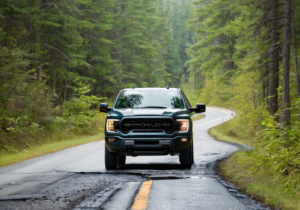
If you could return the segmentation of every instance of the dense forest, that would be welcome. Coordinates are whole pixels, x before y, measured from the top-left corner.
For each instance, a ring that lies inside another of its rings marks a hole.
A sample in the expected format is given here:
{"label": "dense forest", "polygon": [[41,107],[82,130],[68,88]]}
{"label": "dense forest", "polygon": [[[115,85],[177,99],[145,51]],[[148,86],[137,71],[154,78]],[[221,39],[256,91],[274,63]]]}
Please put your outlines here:
{"label": "dense forest", "polygon": [[281,171],[281,166],[287,170],[298,170],[300,166],[300,160],[298,156],[300,149],[299,141],[300,135],[299,119],[300,107],[300,94],[297,58],[299,57],[300,31],[300,1],[284,0],[261,1],[251,0],[240,1],[234,0],[219,0],[213,1],[199,0],[193,2],[192,14],[188,21],[188,27],[193,33],[193,43],[188,49],[188,54],[191,58],[186,62],[189,74],[188,83],[189,89],[198,90],[196,99],[207,104],[233,108],[237,112],[237,116],[227,128],[233,136],[239,136],[249,140],[249,144],[263,144],[264,151],[272,161],[279,161]]}
{"label": "dense forest", "polygon": [[297,59],[299,55],[300,35],[300,0],[271,0],[265,1],[249,0],[76,0],[2,0],[0,6],[0,151],[19,151],[29,146],[28,139],[34,139],[30,144],[41,140],[40,135],[71,133],[78,135],[96,133],[103,125],[103,120],[98,117],[95,111],[100,101],[113,101],[120,89],[131,87],[159,87],[170,86],[183,88],[193,104],[198,102],[231,108],[237,112],[237,117],[231,123],[228,131],[231,135],[246,138],[251,145],[264,143],[262,149],[264,153],[277,155],[265,156],[266,161],[277,161],[280,169],[293,170],[300,169],[300,160],[296,157],[300,150],[299,139],[300,88]]}
{"label": "dense forest", "polygon": [[300,92],[298,66],[300,43],[300,0],[109,0],[0,0],[0,152],[22,152],[32,145],[39,144],[56,139],[64,139],[74,135],[91,135],[103,130],[104,115],[97,114],[97,107],[102,100],[112,103],[120,89],[134,87],[181,87],[193,104],[200,102],[210,105],[232,108],[238,115],[223,128],[228,135],[244,139],[246,143],[256,148],[239,159],[249,163],[248,169],[254,173],[264,173],[271,177],[277,175],[284,175],[288,181],[284,177],[280,186],[299,197],[300,144]]}
{"label": "dense forest", "polygon": [[188,29],[192,31],[193,43],[187,50],[190,59],[185,64],[188,68],[188,82],[183,85],[193,100],[212,105],[230,108],[236,111],[237,115],[234,119],[217,128],[225,134],[251,146],[253,150],[237,153],[224,165],[225,173],[229,174],[229,179],[236,181],[239,186],[244,186],[246,190],[277,209],[299,209],[300,186],[300,155],[300,92],[298,66],[300,43],[300,0],[210,0],[197,0],[192,3],[192,13],[187,23]]}
{"label": "dense forest", "polygon": [[21,0],[6,0],[0,2],[0,112],[0,143],[2,151],[20,151],[15,148],[25,148],[42,138],[38,137],[29,144],[26,139],[30,139],[43,132],[47,138],[49,133],[62,133],[91,134],[97,132],[101,123],[95,117],[95,110],[100,101],[107,100],[112,101],[121,89],[132,87],[154,87],[179,86],[181,76],[187,73],[187,69],[184,65],[188,58],[186,51],[186,44],[192,42],[190,31],[185,26],[191,12],[191,1],[137,0]]}

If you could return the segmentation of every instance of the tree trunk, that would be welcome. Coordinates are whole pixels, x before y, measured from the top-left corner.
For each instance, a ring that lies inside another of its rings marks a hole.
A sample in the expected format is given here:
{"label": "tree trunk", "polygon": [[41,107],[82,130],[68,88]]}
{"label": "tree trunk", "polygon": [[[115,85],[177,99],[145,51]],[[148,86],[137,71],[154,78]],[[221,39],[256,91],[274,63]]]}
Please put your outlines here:
{"label": "tree trunk", "polygon": [[292,17],[293,15],[293,40],[294,56],[294,61],[295,69],[296,79],[298,95],[299,99],[300,97],[300,88],[299,79],[298,68],[297,51],[296,33],[296,28],[295,11],[295,5],[294,0],[292,1],[293,5],[292,8],[293,6],[292,13],[293,11]]}
{"label": "tree trunk", "polygon": [[29,22],[27,30],[27,42],[31,41],[30,40],[30,34],[32,30],[33,24],[31,21],[31,9],[33,5],[33,0],[29,0],[29,6],[30,10],[29,15],[28,19],[29,17]]}
{"label": "tree trunk", "polygon": [[[268,90],[269,92],[268,94],[270,98],[267,100],[269,100],[268,104],[269,112],[272,116],[273,115],[277,112],[278,108],[278,92],[277,90],[279,86],[279,63],[276,61],[274,62],[269,64],[269,86]],[[279,49],[277,45],[278,38],[278,34],[277,30],[278,24],[277,20],[273,20],[271,24],[271,28],[275,28],[271,31],[270,36],[270,52],[272,52],[269,57],[270,60],[276,60],[279,58]],[[278,13],[278,6],[273,6],[275,7],[272,15],[271,18],[276,18],[276,13]],[[277,1],[273,2],[277,4]]]}
{"label": "tree trunk", "polygon": [[10,14],[7,18],[7,29],[8,37],[12,36],[11,35],[12,25],[12,17]]}
{"label": "tree trunk", "polygon": [[268,79],[269,71],[269,66],[267,63],[266,68],[266,70],[263,75],[263,82],[262,86],[263,90],[263,99],[264,105],[267,104],[268,106],[268,87],[269,77]]}
{"label": "tree trunk", "polygon": [[[7,34],[7,37],[10,37],[11,36],[12,24],[12,17],[10,14],[7,18],[7,27],[6,28],[7,32],[6,30]],[[9,45],[9,43],[8,39],[4,39],[4,45],[7,46]]]}
{"label": "tree trunk", "polygon": [[[279,65],[278,61],[275,61],[269,64],[269,102],[268,104],[269,112],[272,116],[273,115],[277,112],[278,108],[278,90],[279,85],[278,81],[279,77]],[[278,31],[277,33],[278,22],[277,20],[273,20],[271,24],[271,28],[275,28],[271,31],[270,36],[270,48],[269,50],[271,54],[270,53],[269,59],[272,60],[277,60],[279,57],[279,49],[277,45],[278,39]],[[278,13],[277,8],[278,10],[278,6],[274,6],[274,11],[271,18],[276,18],[276,13]],[[273,2],[277,4],[277,1]]]}
{"label": "tree trunk", "polygon": [[230,38],[229,36],[225,35],[226,36],[226,40],[228,44],[228,58],[227,56],[228,62],[226,64],[226,70],[230,70],[234,69],[234,67],[232,59],[233,55],[233,51]]}
{"label": "tree trunk", "polygon": [[283,59],[283,93],[282,114],[282,126],[289,126],[291,121],[291,116],[290,109],[291,105],[290,92],[290,80],[289,76],[290,70],[290,48],[291,28],[291,18],[292,0],[285,0],[284,16],[284,20],[283,41],[283,51],[282,55]]}
{"label": "tree trunk", "polygon": [[263,101],[265,105],[266,92],[265,91],[265,84],[264,81],[262,85],[263,93]]}
{"label": "tree trunk", "polygon": [[[229,65],[230,70],[234,69],[234,65],[232,59],[233,55],[233,51],[230,38],[231,37],[227,36],[228,40],[229,47],[228,50],[228,59],[230,63],[230,67]],[[231,23],[231,11],[228,11],[228,22],[229,20],[228,25],[232,24]]]}
{"label": "tree trunk", "polygon": [[267,99],[266,102],[269,107],[269,99],[268,101],[269,93],[269,86],[267,84],[266,88],[267,88],[266,92],[267,96],[266,94]]}
{"label": "tree trunk", "polygon": [[42,65],[41,63],[38,69],[38,77],[37,75],[38,80],[42,80]]}
{"label": "tree trunk", "polygon": [[63,107],[62,112],[62,117],[64,117],[65,104],[66,96],[68,85],[67,79],[66,81],[64,95]]}
{"label": "tree trunk", "polygon": [[[43,54],[40,54],[40,58],[39,59],[41,63],[40,64],[38,71],[38,80],[42,80],[42,68]],[[45,0],[41,0],[40,10],[42,10],[45,3]],[[44,41],[41,37],[40,40],[39,40],[41,48],[43,48],[44,42]],[[42,25],[40,29],[41,31],[43,30],[43,26]],[[42,51],[43,51],[43,49],[39,49]]]}
{"label": "tree trunk", "polygon": [[54,72],[53,85],[53,93],[55,93],[56,84],[56,80],[55,75],[56,77],[56,72]]}
{"label": "tree trunk", "polygon": [[232,51],[232,47],[230,42],[230,38],[229,41],[229,46],[228,53],[229,53],[228,57],[230,64],[230,68],[229,66],[230,70],[234,69],[232,58],[233,52]]}

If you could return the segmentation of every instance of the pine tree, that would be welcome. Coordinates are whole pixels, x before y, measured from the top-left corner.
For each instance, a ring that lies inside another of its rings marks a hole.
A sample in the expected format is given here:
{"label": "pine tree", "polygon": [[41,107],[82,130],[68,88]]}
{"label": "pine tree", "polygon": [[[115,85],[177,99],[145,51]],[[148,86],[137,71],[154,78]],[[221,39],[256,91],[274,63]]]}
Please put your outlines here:
{"label": "pine tree", "polygon": [[282,121],[281,121],[283,126],[287,125],[289,126],[291,122],[291,114],[290,109],[291,105],[290,90],[290,80],[289,76],[290,72],[290,50],[291,28],[291,19],[292,1],[290,0],[285,0],[284,17],[284,22],[283,43],[283,52],[282,56],[283,60],[283,92],[282,113]]}
{"label": "pine tree", "polygon": [[233,60],[236,60],[235,56],[239,56],[240,52],[235,49],[237,38],[242,33],[243,21],[247,16],[247,8],[239,2],[233,0],[229,1],[217,0],[219,1],[209,1],[200,0],[193,2],[194,6],[193,13],[194,15],[189,22],[189,26],[195,34],[193,40],[194,44],[189,48],[189,55],[193,58],[186,63],[189,67],[190,75],[189,79],[191,83],[196,83],[199,75],[205,76],[208,79],[215,79],[227,72],[230,74],[236,70],[237,66]]}

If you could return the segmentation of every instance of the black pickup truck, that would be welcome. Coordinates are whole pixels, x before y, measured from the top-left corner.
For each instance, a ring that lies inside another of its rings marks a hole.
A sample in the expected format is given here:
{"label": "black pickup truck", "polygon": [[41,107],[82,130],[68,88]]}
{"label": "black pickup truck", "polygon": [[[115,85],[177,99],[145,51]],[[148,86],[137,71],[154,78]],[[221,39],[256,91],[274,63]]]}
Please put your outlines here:
{"label": "black pickup truck", "polygon": [[191,112],[199,113],[204,112],[206,108],[204,104],[197,104],[196,108],[192,108],[187,98],[181,89],[166,87],[168,88],[134,88],[121,90],[114,104],[113,108],[109,108],[107,103],[100,104],[100,112],[109,112],[106,120],[105,137],[105,165],[107,169],[114,169],[119,165],[125,164],[126,156],[130,156],[179,155],[180,164],[185,168],[191,168],[194,161],[193,140],[193,124],[191,118]]}

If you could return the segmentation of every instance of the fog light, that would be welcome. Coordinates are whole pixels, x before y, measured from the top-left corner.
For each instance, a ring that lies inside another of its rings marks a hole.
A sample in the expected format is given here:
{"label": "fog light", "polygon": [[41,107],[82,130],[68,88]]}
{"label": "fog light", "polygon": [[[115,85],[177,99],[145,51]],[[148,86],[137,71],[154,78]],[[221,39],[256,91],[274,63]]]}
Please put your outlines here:
{"label": "fog light", "polygon": [[187,142],[188,140],[188,138],[181,138],[181,142]]}
{"label": "fog light", "polygon": [[115,138],[108,138],[109,143],[110,142],[114,142],[115,140]]}

